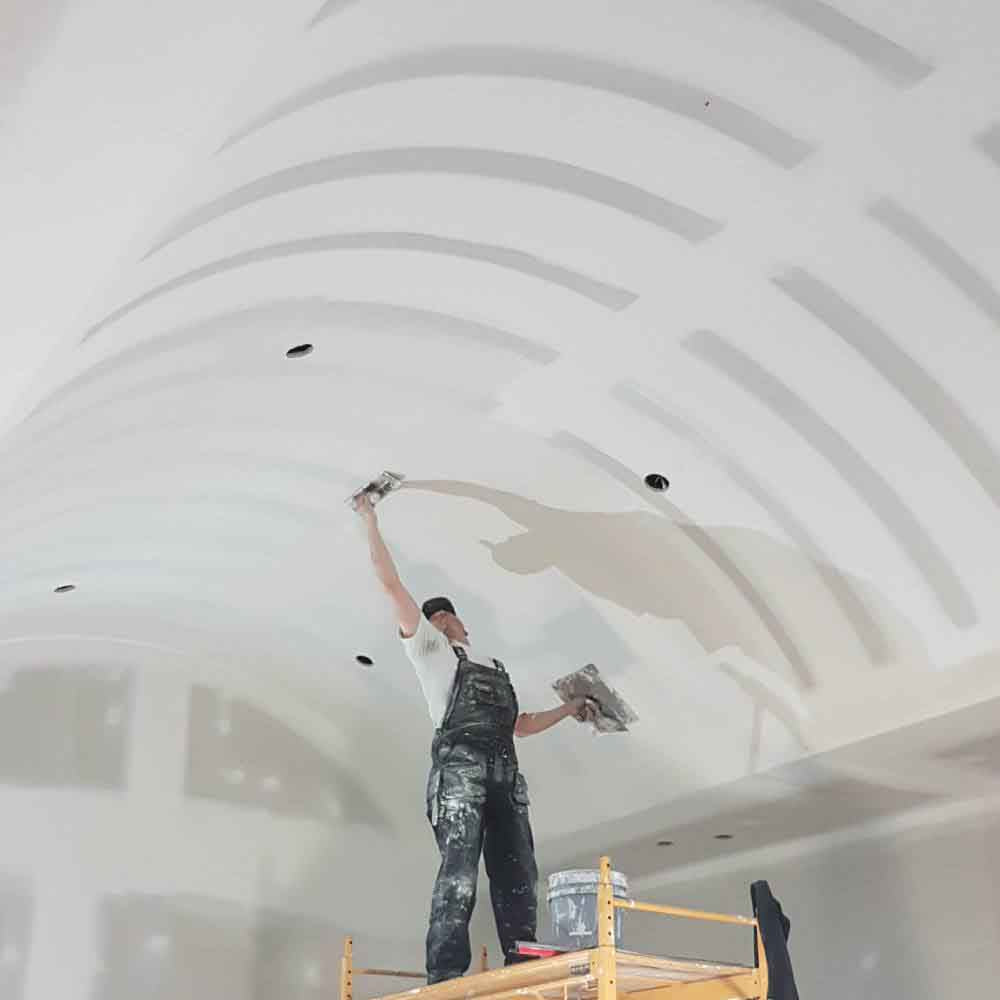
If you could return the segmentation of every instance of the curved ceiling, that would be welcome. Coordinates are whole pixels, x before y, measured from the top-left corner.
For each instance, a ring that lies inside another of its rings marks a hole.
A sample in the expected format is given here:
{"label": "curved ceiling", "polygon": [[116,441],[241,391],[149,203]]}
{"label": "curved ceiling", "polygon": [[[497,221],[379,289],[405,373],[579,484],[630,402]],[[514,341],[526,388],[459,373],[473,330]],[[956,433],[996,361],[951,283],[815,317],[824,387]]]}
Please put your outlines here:
{"label": "curved ceiling", "polygon": [[[526,746],[541,854],[556,861],[590,829],[592,845],[766,797],[759,777],[999,696],[1000,416],[995,388],[1000,357],[1000,118],[996,4],[915,0],[875,8],[858,0],[684,0],[671,4],[410,2],[383,0],[137,4],[49,0],[6,8],[0,128],[5,270],[0,592],[4,603],[1,707],[24,723],[10,739],[10,793],[23,807],[11,877],[66,874],[74,861],[38,837],[43,815],[78,825],[90,873],[79,878],[80,900],[118,899],[99,925],[121,934],[119,904],[153,922],[164,893],[331,915],[316,873],[350,855],[359,888],[375,869],[396,879],[405,904],[379,933],[403,941],[422,910],[427,855],[420,801],[429,720],[344,497],[383,468],[405,472],[409,485],[379,508],[386,537],[414,594],[453,593],[474,636],[506,659],[526,703],[547,704],[553,678],[594,661],[640,710],[629,739],[590,741],[569,726]],[[157,875],[106,846],[126,830],[152,846],[166,822],[178,832]],[[869,763],[865,781],[902,792],[883,808],[906,808],[945,792],[903,780],[904,767]],[[227,833],[251,824],[252,843],[218,872],[199,871],[197,841],[224,855]],[[58,706],[73,706],[72,740],[53,749],[38,733]],[[62,973],[38,969],[31,987],[52,996]],[[95,975],[89,943],[66,967]],[[961,755],[938,765],[969,788]],[[610,789],[598,803],[580,792],[595,777]],[[671,480],[664,494],[643,485],[651,471]]]}

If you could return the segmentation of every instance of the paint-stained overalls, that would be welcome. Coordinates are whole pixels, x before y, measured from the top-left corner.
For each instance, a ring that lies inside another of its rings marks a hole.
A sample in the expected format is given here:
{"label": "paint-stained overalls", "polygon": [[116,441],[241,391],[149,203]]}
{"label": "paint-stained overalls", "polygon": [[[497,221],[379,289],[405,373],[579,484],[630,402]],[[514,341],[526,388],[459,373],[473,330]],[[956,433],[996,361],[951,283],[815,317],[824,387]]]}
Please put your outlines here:
{"label": "paint-stained overalls", "polygon": [[499,939],[507,963],[516,961],[515,942],[535,940],[537,913],[537,876],[526,783],[518,768],[514,745],[514,730],[519,704],[504,666],[494,659],[495,668],[469,660],[464,649],[456,646],[457,668],[447,708],[432,745],[432,762],[427,791],[427,810],[442,860],[433,892],[426,950],[428,982],[437,982],[465,974],[471,959],[468,925],[475,903],[480,854],[484,854]]}

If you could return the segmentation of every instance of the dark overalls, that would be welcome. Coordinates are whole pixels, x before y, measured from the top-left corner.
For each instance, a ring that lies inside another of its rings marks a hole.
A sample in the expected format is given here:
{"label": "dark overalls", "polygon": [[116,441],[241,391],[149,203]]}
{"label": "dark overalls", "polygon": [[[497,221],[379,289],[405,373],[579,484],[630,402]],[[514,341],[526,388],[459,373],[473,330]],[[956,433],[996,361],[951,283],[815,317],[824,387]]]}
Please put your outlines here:
{"label": "dark overalls", "polygon": [[459,659],[448,705],[432,746],[432,763],[427,790],[427,811],[440,851],[441,863],[433,892],[425,955],[429,983],[464,975],[471,961],[468,925],[475,903],[480,854],[484,854],[499,939],[507,965],[517,960],[515,945],[518,940],[535,941],[537,913],[537,876],[526,783],[518,768],[513,735],[518,712],[518,700],[503,665],[494,659],[496,669],[470,661],[462,647],[453,647]]}

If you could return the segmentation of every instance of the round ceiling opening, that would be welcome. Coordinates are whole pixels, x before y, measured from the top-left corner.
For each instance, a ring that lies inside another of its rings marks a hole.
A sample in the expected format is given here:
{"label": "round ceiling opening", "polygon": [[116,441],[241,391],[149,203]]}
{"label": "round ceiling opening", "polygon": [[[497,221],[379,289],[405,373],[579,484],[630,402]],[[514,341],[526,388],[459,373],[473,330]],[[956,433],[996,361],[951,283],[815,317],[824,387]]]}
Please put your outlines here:
{"label": "round ceiling opening", "polygon": [[76,584],[64,584],[58,586],[54,588],[54,593],[59,594],[63,594],[73,592],[76,588]]}
{"label": "round ceiling opening", "polygon": [[656,492],[663,492],[667,490],[669,486],[669,482],[667,478],[661,474],[657,473],[650,473],[644,477],[645,485],[650,489]]}
{"label": "round ceiling opening", "polygon": [[313,352],[314,348],[312,344],[307,343],[305,344],[301,344],[291,348],[286,351],[286,357],[290,359],[295,359],[307,356]]}

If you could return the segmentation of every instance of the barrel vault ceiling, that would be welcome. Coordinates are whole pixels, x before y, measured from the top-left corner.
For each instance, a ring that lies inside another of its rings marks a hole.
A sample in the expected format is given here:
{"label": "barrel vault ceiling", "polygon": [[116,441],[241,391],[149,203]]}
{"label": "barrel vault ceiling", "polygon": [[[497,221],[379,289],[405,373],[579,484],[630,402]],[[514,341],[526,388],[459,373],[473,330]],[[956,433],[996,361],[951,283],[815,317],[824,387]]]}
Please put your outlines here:
{"label": "barrel vault ceiling", "polygon": [[[990,700],[1000,696],[1000,239],[1000,8],[990,0],[737,0],[488,2],[373,0],[216,0],[143,6],[117,0],[13,0],[0,15],[1,258],[0,706],[6,795],[17,808],[9,898],[42,900],[86,856],[80,886],[113,937],[171,893],[329,913],[322,880],[347,855],[356,860],[347,882],[384,870],[421,919],[430,847],[420,801],[430,723],[344,497],[383,468],[405,473],[409,485],[379,508],[384,532],[414,595],[452,594],[474,638],[506,659],[526,705],[547,706],[555,677],[594,661],[641,718],[629,737],[593,739],[569,724],[524,746],[542,855],[555,860],[590,842],[632,844],[644,873],[663,863],[642,853],[664,828],[711,833],[713,815],[759,830],[758,804],[782,800],[782,823],[754,842],[817,831],[816,801],[841,803],[829,822],[846,823],[992,788]],[[200,872],[198,857],[226,854],[233,829],[244,834],[229,869]],[[151,872],[137,846],[173,831]],[[414,915],[401,910],[386,936],[405,937]],[[78,831],[72,859],[55,830]],[[651,472],[670,480],[665,492],[644,485]]]}

